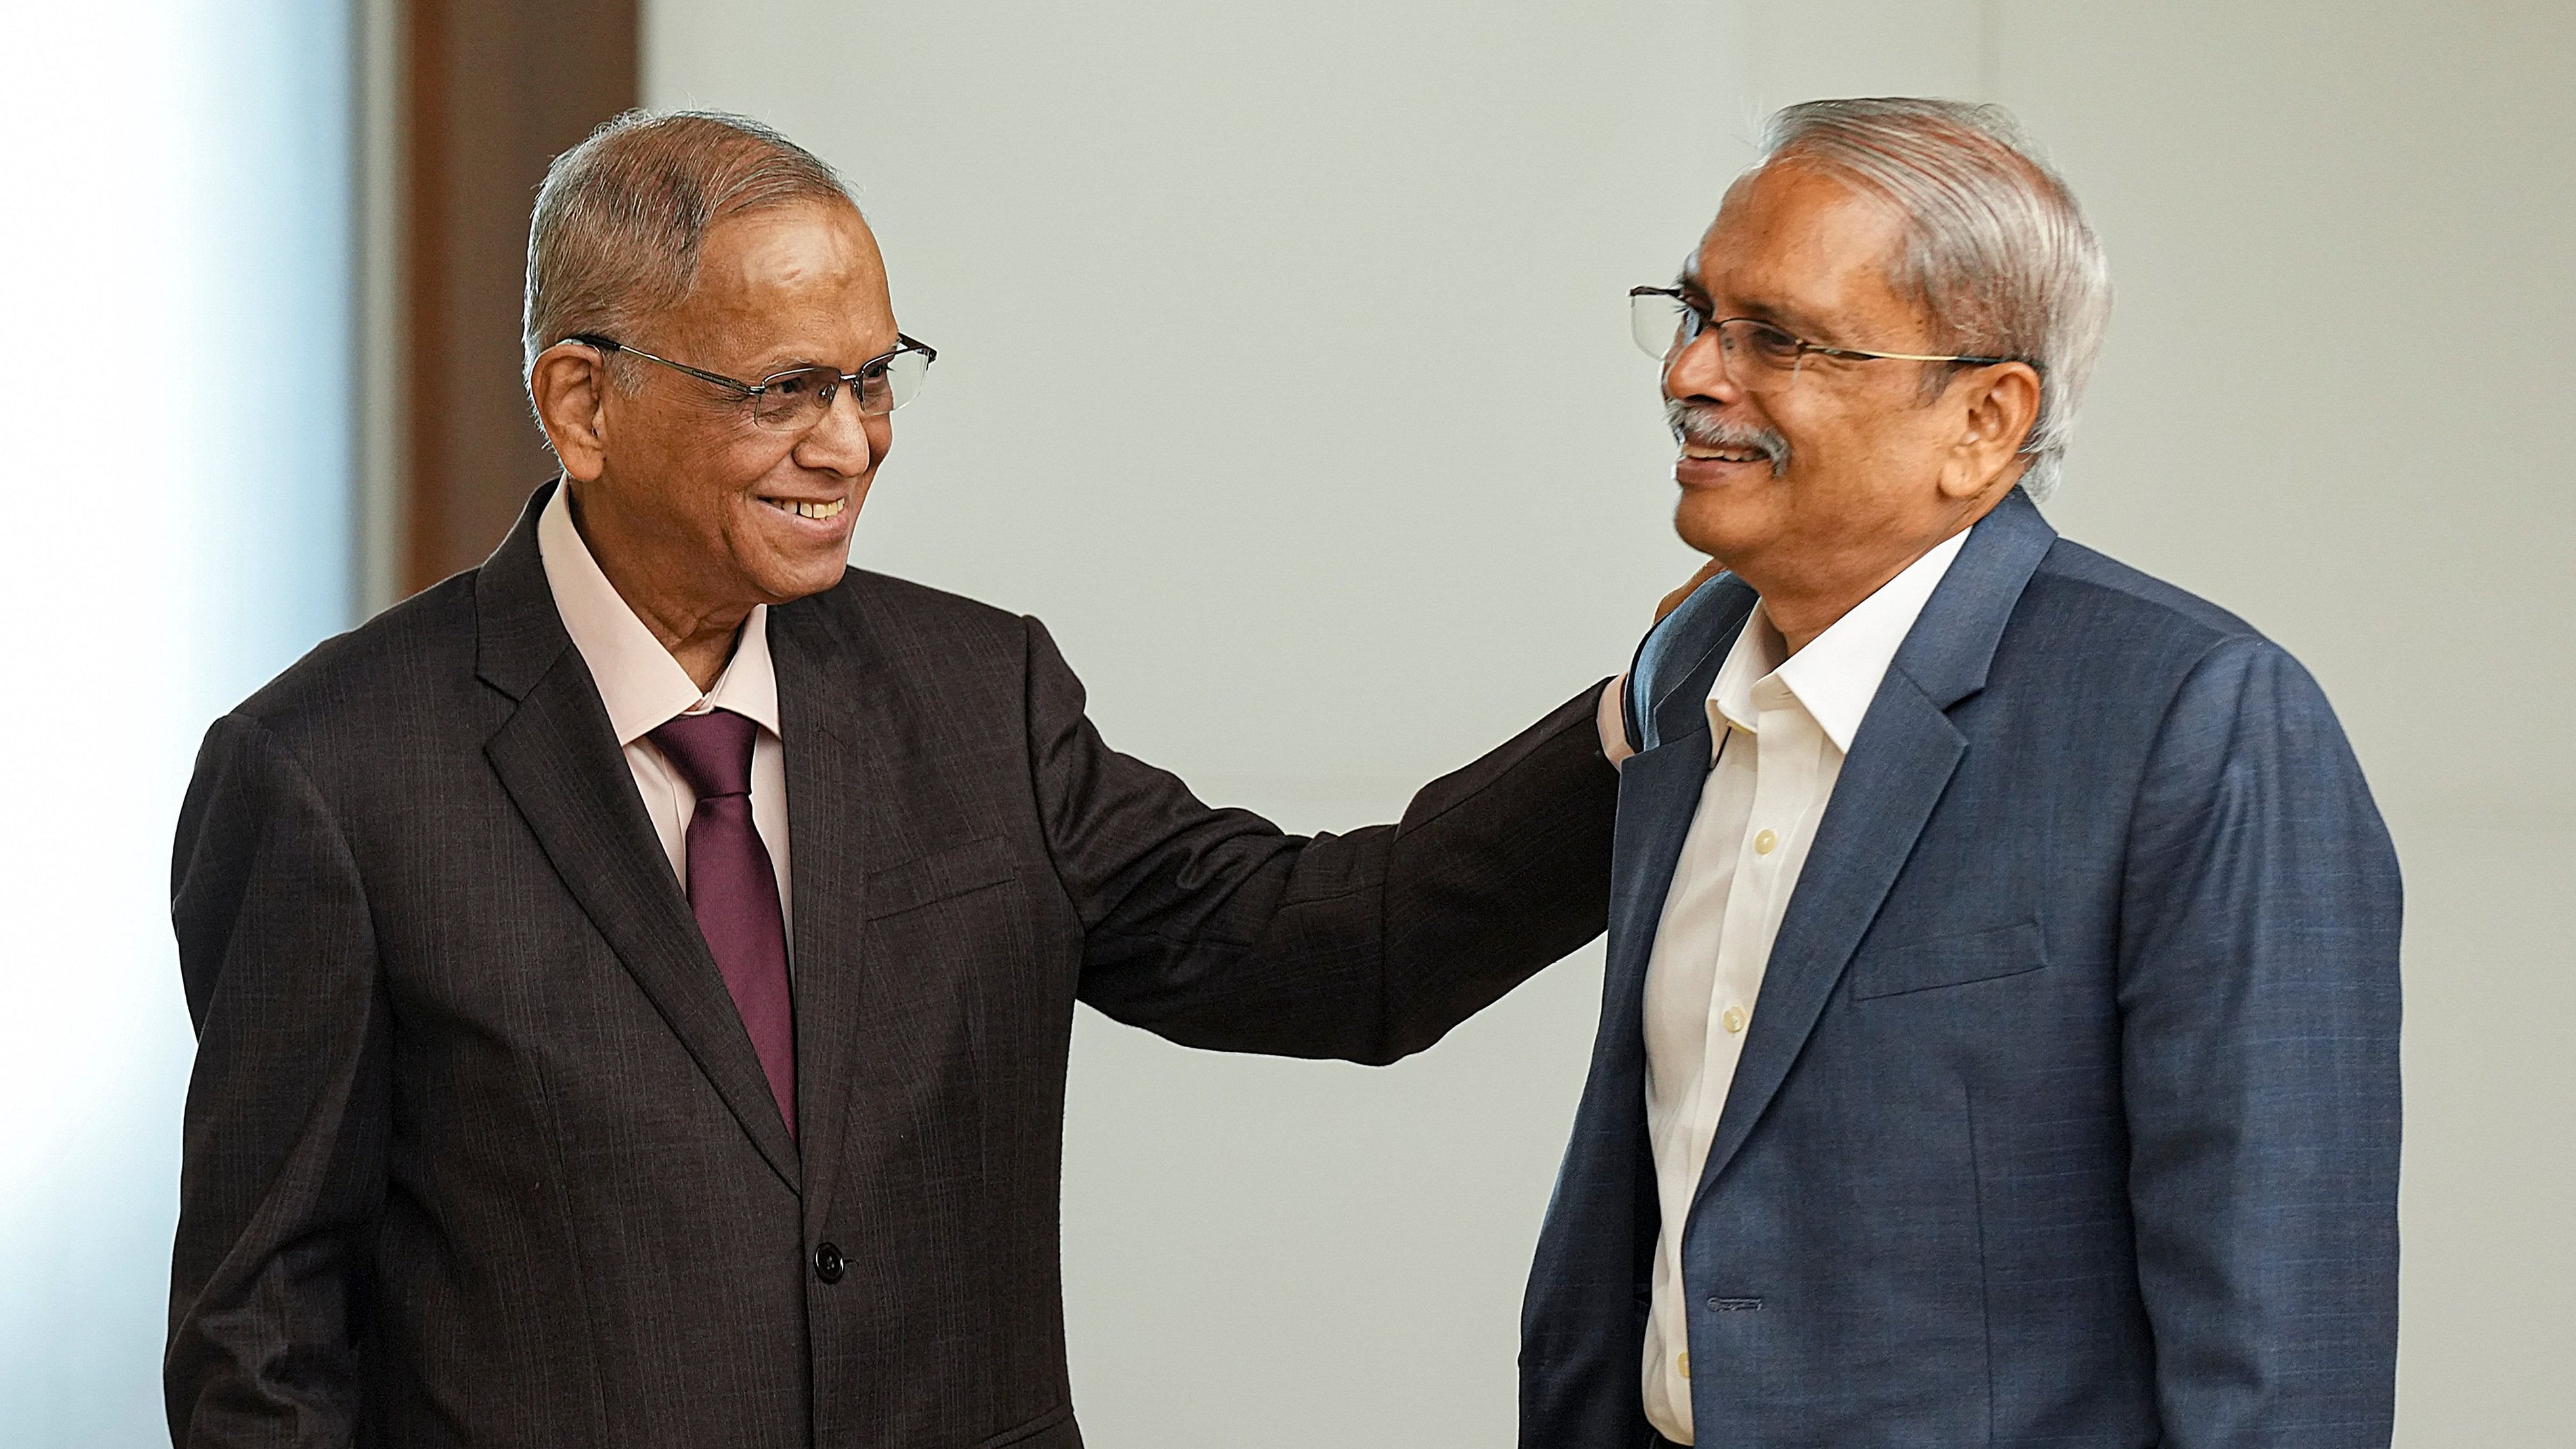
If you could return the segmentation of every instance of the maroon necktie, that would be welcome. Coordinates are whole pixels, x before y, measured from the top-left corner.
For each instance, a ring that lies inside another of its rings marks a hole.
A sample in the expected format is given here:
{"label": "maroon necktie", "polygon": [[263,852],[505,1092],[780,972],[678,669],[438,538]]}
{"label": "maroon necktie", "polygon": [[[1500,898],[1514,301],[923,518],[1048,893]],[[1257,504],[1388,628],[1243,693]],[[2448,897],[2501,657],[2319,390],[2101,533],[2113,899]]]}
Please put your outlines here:
{"label": "maroon necktie", "polygon": [[794,1042],[783,911],[771,858],[755,828],[750,797],[751,760],[759,725],[749,718],[722,708],[702,714],[678,716],[650,732],[650,737],[699,798],[686,830],[687,892],[690,904],[762,1065],[791,1138],[796,1132]]}

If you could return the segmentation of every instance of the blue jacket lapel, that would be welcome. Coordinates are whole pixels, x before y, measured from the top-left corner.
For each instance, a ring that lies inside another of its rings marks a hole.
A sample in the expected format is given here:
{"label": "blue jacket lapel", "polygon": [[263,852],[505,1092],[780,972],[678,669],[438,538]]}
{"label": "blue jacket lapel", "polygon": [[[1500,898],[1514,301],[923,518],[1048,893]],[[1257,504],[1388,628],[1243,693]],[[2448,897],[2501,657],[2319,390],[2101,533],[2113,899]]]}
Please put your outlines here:
{"label": "blue jacket lapel", "polygon": [[1711,765],[1711,735],[1704,704],[1715,674],[1757,600],[1753,590],[1730,575],[1721,575],[1699,590],[1647,635],[1630,667],[1623,712],[1632,740],[1644,748],[1622,764],[1614,852],[1615,869],[1609,913],[1605,1030],[1639,1042],[1643,983],[1671,878]]}
{"label": "blue jacket lapel", "polygon": [[1609,906],[1604,1029],[1643,1045],[1640,1030],[1643,984],[1669,885],[1711,763],[1708,732],[1705,728],[1629,758],[1621,767],[1613,858],[1629,868],[1617,871]]}
{"label": "blue jacket lapel", "polygon": [[1780,1087],[1912,849],[1968,746],[1945,712],[1983,687],[1988,666],[2023,590],[2056,535],[2018,488],[1977,526],[1899,649],[1858,732],[1774,942],[1747,1041],[1709,1150],[1699,1189],[1702,1197],[1741,1147]]}

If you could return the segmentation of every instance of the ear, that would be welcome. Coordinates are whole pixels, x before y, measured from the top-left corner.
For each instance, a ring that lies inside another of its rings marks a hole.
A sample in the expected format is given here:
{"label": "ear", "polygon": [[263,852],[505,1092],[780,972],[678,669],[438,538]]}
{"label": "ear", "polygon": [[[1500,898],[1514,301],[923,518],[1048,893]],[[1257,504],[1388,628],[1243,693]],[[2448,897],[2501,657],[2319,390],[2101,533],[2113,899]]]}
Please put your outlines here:
{"label": "ear", "polygon": [[577,342],[560,342],[540,353],[530,374],[530,391],[538,419],[567,476],[578,482],[594,481],[602,472],[606,450],[605,405],[609,386],[607,357],[597,348]]}
{"label": "ear", "polygon": [[2037,416],[2042,385],[2037,371],[2027,363],[2011,362],[1974,369],[1961,377],[1961,428],[1942,473],[1940,487],[1945,496],[1964,501],[1983,496],[2001,480],[2017,479],[2023,467],[2019,450]]}

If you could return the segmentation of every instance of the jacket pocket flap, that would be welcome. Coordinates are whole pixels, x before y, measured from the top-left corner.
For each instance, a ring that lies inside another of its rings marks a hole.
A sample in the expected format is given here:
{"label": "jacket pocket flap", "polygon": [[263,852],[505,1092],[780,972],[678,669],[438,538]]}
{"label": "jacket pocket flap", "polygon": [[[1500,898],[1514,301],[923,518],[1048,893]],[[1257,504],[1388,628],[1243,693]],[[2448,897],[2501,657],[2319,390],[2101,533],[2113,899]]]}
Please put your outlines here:
{"label": "jacket pocket flap", "polygon": [[984,837],[922,855],[868,875],[865,916],[874,919],[917,908],[1014,879],[1017,874],[1005,843],[1000,837]]}
{"label": "jacket pocket flap", "polygon": [[[1074,1446],[1081,1443],[1078,1433],[1073,1429],[1073,1408],[1067,1404],[1058,1406],[1035,1419],[985,1439],[977,1449],[1020,1449],[1021,1445],[1033,1449],[1040,1443]],[[1062,1430],[1060,1434],[1050,1433],[1051,1430]]]}
{"label": "jacket pocket flap", "polygon": [[1853,997],[1864,1000],[2013,976],[2042,968],[2046,963],[2043,933],[2037,920],[2025,920],[2011,925],[1921,940],[1867,953],[1854,967]]}

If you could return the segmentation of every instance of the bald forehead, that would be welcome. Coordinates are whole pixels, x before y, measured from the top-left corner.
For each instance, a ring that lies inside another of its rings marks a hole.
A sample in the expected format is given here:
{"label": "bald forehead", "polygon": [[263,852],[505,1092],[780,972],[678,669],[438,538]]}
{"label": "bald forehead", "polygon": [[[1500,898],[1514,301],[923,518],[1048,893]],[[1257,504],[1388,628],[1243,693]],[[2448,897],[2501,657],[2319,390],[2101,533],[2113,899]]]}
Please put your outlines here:
{"label": "bald forehead", "polygon": [[706,243],[698,254],[698,286],[764,286],[839,278],[884,284],[886,264],[876,248],[876,234],[849,201],[800,201],[727,216],[706,229]]}
{"label": "bald forehead", "polygon": [[1915,309],[1897,294],[1889,278],[1903,238],[1902,218],[1885,202],[1834,177],[1783,159],[1747,174],[1732,185],[1695,253],[1685,263],[1680,284],[1726,315],[1751,315],[1780,323],[1820,341],[1851,341],[1850,329],[1909,318]]}
{"label": "bald forehead", "polygon": [[698,273],[674,320],[756,351],[760,362],[833,362],[849,368],[894,346],[895,327],[883,262],[872,233],[854,206],[836,202],[799,202],[732,215],[710,227],[700,255]]}

